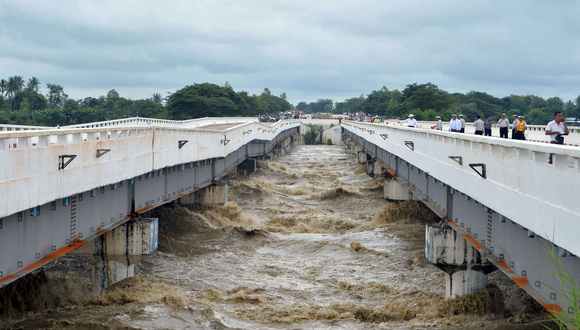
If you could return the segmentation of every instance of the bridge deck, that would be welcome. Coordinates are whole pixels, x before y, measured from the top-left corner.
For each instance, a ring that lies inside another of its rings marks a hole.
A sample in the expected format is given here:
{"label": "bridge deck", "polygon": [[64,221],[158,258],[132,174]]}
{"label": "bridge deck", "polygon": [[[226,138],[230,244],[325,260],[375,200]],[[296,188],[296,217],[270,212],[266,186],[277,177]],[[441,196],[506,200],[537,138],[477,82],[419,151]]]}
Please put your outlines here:
{"label": "bridge deck", "polygon": [[0,228],[0,287],[79,246],[78,242],[94,237],[123,223],[134,213],[141,213],[200,189],[219,179],[247,158],[268,154],[279,141],[297,133],[298,121],[286,121],[265,125],[252,118],[206,118],[184,121],[173,121],[139,118],[130,118],[115,121],[85,124],[58,128],[30,128],[0,132]]}
{"label": "bridge deck", "polygon": [[203,125],[197,127],[199,128],[214,130],[225,130],[236,126],[245,123],[243,122],[232,122],[234,123],[219,124],[215,124]]}
{"label": "bridge deck", "polygon": [[576,192],[580,184],[580,148],[535,142],[511,140],[392,125],[373,124],[347,121],[343,123],[346,136],[359,144],[370,159],[380,160],[398,180],[408,184],[413,198],[422,201],[446,220],[446,224],[462,237],[487,260],[491,261],[550,311],[570,311],[572,304],[555,274],[564,270],[574,278],[580,278],[580,240],[580,206]]}

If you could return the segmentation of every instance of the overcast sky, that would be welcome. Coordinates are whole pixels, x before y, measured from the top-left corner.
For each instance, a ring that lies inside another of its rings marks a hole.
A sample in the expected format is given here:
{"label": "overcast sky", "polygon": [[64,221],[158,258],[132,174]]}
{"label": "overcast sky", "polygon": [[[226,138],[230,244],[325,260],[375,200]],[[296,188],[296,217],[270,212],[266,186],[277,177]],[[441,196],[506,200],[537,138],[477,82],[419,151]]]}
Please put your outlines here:
{"label": "overcast sky", "polygon": [[0,0],[0,76],[21,75],[63,85],[68,94],[76,98],[101,95],[113,87],[124,96],[135,98],[146,97],[157,91],[164,94],[195,82],[229,83],[235,88],[256,92],[268,86],[276,95],[285,91],[292,102],[330,97],[336,100],[367,93],[384,85],[392,89],[414,82],[432,82],[447,90],[463,92],[481,90],[499,96],[531,93],[546,96],[558,95],[566,100],[580,95],[580,1],[568,0],[549,1],[519,0],[504,1],[444,0],[430,1],[388,0],[292,0],[286,1],[266,0],[102,1],[59,1]]}

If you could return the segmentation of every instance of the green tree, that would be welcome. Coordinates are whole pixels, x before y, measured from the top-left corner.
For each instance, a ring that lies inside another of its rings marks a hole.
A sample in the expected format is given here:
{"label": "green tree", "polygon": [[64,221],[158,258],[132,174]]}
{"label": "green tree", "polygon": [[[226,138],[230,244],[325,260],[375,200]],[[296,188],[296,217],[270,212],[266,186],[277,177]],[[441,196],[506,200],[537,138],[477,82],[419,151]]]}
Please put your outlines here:
{"label": "green tree", "polygon": [[558,97],[551,97],[546,100],[546,109],[549,113],[553,113],[557,111],[564,111],[564,102]]}
{"label": "green tree", "polygon": [[161,94],[156,92],[156,93],[153,94],[151,100],[155,103],[161,105],[163,100]]}
{"label": "green tree", "polygon": [[120,98],[120,94],[114,89],[112,89],[108,91],[106,97],[109,100],[115,100]]}
{"label": "green tree", "polygon": [[171,119],[184,119],[205,117],[218,116],[233,116],[238,115],[238,106],[233,100],[241,101],[240,99],[232,89],[230,88],[208,83],[203,83],[187,86],[169,96],[167,103],[168,113]]}
{"label": "green tree", "polygon": [[0,96],[7,96],[8,87],[8,83],[5,79],[1,79],[0,82]]}
{"label": "green tree", "polygon": [[56,108],[61,108],[63,107],[65,102],[68,97],[68,95],[64,93],[64,90],[62,86],[55,84],[47,84],[48,92],[47,98],[49,107]]}
{"label": "green tree", "polygon": [[431,83],[419,84],[414,83],[407,86],[403,92],[403,105],[408,112],[417,109],[432,109],[439,112],[451,106],[451,99],[448,93],[440,89],[435,85]]}
{"label": "green tree", "polygon": [[359,107],[362,112],[378,115],[384,115],[388,113],[389,108],[388,108],[391,97],[391,93],[384,85],[381,89],[372,91],[366,98]]}
{"label": "green tree", "polygon": [[18,109],[20,99],[16,97],[21,93],[24,85],[24,79],[20,76],[13,76],[8,79],[7,84],[7,95],[10,101],[10,108],[12,112]]}
{"label": "green tree", "polygon": [[547,123],[551,118],[551,117],[550,113],[545,111],[545,110],[538,108],[534,108],[528,111],[526,119],[528,123],[529,124],[542,125]]}
{"label": "green tree", "polygon": [[258,110],[261,113],[278,113],[283,112],[290,111],[292,108],[291,104],[279,97],[273,95],[266,89],[261,95],[257,96],[257,100]]}
{"label": "green tree", "polygon": [[38,93],[40,82],[36,77],[31,77],[28,81],[26,86],[26,90],[29,92]]}
{"label": "green tree", "polygon": [[576,107],[575,116],[576,118],[580,118],[580,97],[579,95],[576,99]]}
{"label": "green tree", "polygon": [[365,97],[361,95],[362,96],[346,99],[345,101],[341,102],[337,102],[335,105],[335,112],[340,114],[345,113],[353,113],[361,111],[361,107],[362,105],[365,101]]}

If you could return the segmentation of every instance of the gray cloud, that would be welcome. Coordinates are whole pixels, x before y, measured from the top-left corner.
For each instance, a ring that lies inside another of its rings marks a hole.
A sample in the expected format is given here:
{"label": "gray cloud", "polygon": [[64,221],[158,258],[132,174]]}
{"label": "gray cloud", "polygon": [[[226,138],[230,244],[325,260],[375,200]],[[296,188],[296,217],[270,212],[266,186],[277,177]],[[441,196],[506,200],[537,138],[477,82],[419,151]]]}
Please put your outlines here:
{"label": "gray cloud", "polygon": [[0,72],[5,76],[16,74],[39,77],[42,81],[60,83],[74,98],[102,93],[116,87],[124,96],[145,97],[156,91],[171,91],[194,82],[210,81],[218,83],[230,82],[234,87],[256,92],[267,86],[277,93],[286,92],[293,101],[326,97],[341,98],[360,95],[383,85],[393,88],[402,88],[408,83],[430,81],[452,91],[484,90],[499,96],[515,93],[532,93],[546,96],[557,95],[567,99],[580,94],[580,43],[576,41],[580,26],[580,3],[569,0],[553,2],[528,0],[514,1],[390,1],[370,0],[348,1],[261,1],[257,0],[137,1],[64,1],[0,0]]}

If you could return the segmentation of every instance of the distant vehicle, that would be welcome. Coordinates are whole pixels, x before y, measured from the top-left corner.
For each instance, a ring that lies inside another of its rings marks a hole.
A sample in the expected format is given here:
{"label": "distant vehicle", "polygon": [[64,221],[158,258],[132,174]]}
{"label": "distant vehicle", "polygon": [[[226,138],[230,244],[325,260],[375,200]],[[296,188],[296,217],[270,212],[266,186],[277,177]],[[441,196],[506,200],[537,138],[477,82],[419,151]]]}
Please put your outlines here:
{"label": "distant vehicle", "polygon": [[278,118],[274,116],[270,115],[260,115],[258,118],[260,122],[274,122],[278,121]]}

